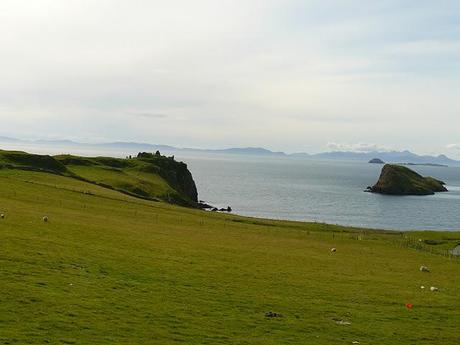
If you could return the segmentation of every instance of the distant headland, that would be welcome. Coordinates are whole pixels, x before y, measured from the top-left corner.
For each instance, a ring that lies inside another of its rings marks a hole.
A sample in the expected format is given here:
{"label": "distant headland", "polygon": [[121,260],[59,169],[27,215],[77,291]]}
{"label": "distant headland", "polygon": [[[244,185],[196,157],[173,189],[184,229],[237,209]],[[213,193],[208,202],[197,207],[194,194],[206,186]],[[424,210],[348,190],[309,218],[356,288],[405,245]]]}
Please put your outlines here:
{"label": "distant headland", "polygon": [[4,148],[11,149],[30,150],[31,147],[36,148],[61,148],[67,152],[70,150],[103,151],[113,151],[113,155],[117,152],[133,153],[142,151],[151,152],[158,151],[172,153],[213,154],[247,156],[274,157],[282,157],[300,159],[311,159],[357,161],[368,162],[378,157],[382,162],[390,162],[394,163],[403,162],[408,162],[402,164],[409,165],[445,166],[448,165],[460,166],[460,161],[452,159],[442,154],[436,156],[432,155],[419,155],[407,150],[401,151],[375,151],[365,152],[343,151],[334,151],[311,154],[306,152],[288,153],[280,151],[272,151],[268,149],[260,147],[243,147],[215,149],[209,149],[169,146],[171,145],[130,142],[83,143],[67,140],[25,140],[6,137],[0,137],[0,143]]}

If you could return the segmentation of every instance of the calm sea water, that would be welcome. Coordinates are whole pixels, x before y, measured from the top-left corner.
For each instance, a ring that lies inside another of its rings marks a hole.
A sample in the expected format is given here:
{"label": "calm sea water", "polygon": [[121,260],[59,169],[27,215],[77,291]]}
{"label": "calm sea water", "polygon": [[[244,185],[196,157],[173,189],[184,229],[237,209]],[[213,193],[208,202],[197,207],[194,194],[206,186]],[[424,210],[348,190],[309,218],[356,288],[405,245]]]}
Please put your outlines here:
{"label": "calm sea water", "polygon": [[362,191],[377,181],[382,166],[359,162],[318,161],[280,158],[226,157],[182,157],[188,164],[197,184],[200,198],[219,207],[230,205],[237,214],[275,219],[304,220],[365,227],[389,229],[407,229],[460,230],[460,167],[433,167],[417,166],[412,168],[424,176],[433,176],[446,182],[449,192],[428,196],[391,196],[366,193]]}
{"label": "calm sea water", "polygon": [[[336,224],[385,229],[405,229],[460,230],[460,167],[433,167],[417,166],[412,168],[423,175],[436,177],[446,182],[449,192],[428,196],[390,196],[367,193],[362,191],[377,181],[382,166],[359,162],[321,161],[292,159],[288,158],[233,156],[225,155],[196,155],[175,152],[167,155],[176,154],[176,159],[186,162],[193,175],[197,185],[200,199],[220,208],[230,205],[236,214],[276,219],[315,221]],[[58,147],[16,146],[2,144],[4,149],[18,149],[38,153],[47,153],[51,154],[68,153],[91,156],[102,155],[124,157],[135,152],[100,151]]]}

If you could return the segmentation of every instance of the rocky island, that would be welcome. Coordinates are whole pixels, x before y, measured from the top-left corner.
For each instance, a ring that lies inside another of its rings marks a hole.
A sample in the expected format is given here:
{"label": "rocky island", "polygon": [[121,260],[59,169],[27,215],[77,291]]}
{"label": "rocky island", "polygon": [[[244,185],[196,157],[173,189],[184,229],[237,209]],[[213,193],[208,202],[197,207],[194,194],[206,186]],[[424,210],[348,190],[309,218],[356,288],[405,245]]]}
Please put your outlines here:
{"label": "rocky island", "polygon": [[431,177],[424,177],[409,168],[400,165],[386,164],[382,169],[378,182],[373,187],[368,187],[366,191],[376,193],[395,195],[431,195],[437,192],[446,192],[447,190],[444,182]]}
{"label": "rocky island", "polygon": [[374,158],[372,159],[367,163],[376,164],[384,164],[386,163],[382,160],[378,158]]}

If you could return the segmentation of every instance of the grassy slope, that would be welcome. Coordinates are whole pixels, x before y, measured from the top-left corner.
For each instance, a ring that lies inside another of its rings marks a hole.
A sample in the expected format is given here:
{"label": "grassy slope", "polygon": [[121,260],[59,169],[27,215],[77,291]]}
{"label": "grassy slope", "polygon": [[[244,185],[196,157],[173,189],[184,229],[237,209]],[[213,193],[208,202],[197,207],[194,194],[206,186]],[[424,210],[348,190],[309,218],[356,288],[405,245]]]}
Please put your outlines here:
{"label": "grassy slope", "polygon": [[90,158],[67,155],[55,156],[56,161],[63,163],[70,173],[76,175],[94,183],[110,187],[121,192],[131,195],[152,200],[159,200],[170,201],[182,205],[191,206],[195,203],[184,193],[177,189],[180,186],[175,186],[160,175],[160,170],[166,175],[179,173],[179,167],[182,163],[169,160],[167,157],[159,156],[161,157],[154,156],[150,159],[124,159],[105,157],[100,157]]}
{"label": "grassy slope", "polygon": [[142,172],[132,171],[127,171],[115,168],[99,167],[90,167],[84,166],[70,165],[67,166],[69,170],[86,179],[101,184],[106,184],[111,186],[118,190],[127,192],[150,198],[160,198],[170,193],[175,193],[175,191],[162,179],[158,176],[143,176]]}
{"label": "grassy slope", "polygon": [[[0,344],[177,344],[348,344],[356,340],[363,344],[458,344],[460,340],[460,308],[460,261],[407,248],[403,234],[368,232],[358,234],[352,229],[316,224],[268,221],[211,213],[142,200],[70,178],[49,174],[16,170],[0,170],[0,211],[6,214],[0,225]],[[436,234],[418,232],[416,237],[459,240],[460,233]],[[269,311],[281,312],[284,318],[268,319],[263,315]],[[420,290],[420,285],[440,287],[438,294]],[[433,273],[421,273],[418,269],[421,264],[429,266]],[[349,326],[337,325],[333,319],[342,319],[352,322]],[[406,310],[404,303],[415,304],[414,310]],[[45,224],[40,220],[46,213],[51,221]],[[338,247],[337,254],[330,253],[330,247]]]}

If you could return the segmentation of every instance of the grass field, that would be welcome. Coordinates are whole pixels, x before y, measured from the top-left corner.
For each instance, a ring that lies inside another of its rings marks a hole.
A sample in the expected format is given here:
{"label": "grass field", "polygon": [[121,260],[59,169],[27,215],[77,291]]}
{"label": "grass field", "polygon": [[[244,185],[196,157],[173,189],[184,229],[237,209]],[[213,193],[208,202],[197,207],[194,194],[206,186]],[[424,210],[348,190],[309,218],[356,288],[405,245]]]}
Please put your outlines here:
{"label": "grass field", "polygon": [[[310,223],[269,221],[207,212],[137,198],[69,177],[41,172],[1,169],[0,174],[0,212],[6,214],[0,223],[0,344],[351,344],[357,341],[361,344],[460,344],[460,260],[441,254],[460,241],[460,232],[427,232],[405,233],[372,231]],[[270,318],[265,315],[269,311],[280,313],[282,317]],[[431,273],[419,272],[420,265],[429,266]],[[430,286],[439,287],[438,293],[429,291]],[[49,217],[49,223],[41,221],[44,215]],[[406,309],[407,302],[414,305],[412,310]]]}

